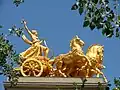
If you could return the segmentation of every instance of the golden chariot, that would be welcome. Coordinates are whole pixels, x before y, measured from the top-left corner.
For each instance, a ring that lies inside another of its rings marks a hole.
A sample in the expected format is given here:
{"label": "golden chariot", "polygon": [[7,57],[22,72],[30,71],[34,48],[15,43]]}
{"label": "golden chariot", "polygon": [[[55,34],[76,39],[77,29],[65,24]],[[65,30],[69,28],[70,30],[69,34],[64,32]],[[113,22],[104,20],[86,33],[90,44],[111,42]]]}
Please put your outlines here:
{"label": "golden chariot", "polygon": [[95,77],[100,77],[101,74],[102,76],[105,80],[107,83],[107,80],[105,76],[101,70],[105,68],[106,67],[102,64],[103,62],[103,58],[104,46],[103,46],[99,44],[94,44],[88,47],[88,49],[86,53],[86,55],[82,49],[85,43],[76,35],[75,38],[74,36],[70,42],[70,46],[71,50],[68,53],[64,54],[60,54],[60,55],[55,57],[51,60],[52,59],[48,58],[49,48],[46,46],[42,45],[42,41],[40,41],[37,35],[38,35],[37,31],[36,30],[32,30],[30,31],[27,26],[25,20],[24,22],[24,26],[26,30],[29,34],[32,39],[31,41],[27,39],[25,35],[22,35],[22,39],[28,44],[31,45],[27,50],[21,53],[20,54],[20,58],[21,62],[20,67],[20,71],[23,77],[24,76],[32,76],[41,77],[39,76],[48,77],[87,77],[92,77],[97,76]]}

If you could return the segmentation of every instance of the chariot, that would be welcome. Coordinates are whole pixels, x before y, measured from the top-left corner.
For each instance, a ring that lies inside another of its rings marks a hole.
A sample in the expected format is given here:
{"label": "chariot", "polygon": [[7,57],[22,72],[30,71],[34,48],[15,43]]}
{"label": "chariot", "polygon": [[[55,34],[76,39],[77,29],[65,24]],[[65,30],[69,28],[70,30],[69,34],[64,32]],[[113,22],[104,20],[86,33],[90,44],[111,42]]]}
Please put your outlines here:
{"label": "chariot", "polygon": [[21,67],[20,71],[23,77],[24,76],[36,76],[37,77],[42,76],[46,76],[50,75],[50,72],[52,72],[52,68],[49,62],[49,59],[43,56],[38,56],[40,57],[29,58],[24,61],[23,62],[20,67]]}
{"label": "chariot", "polygon": [[83,50],[82,50],[85,43],[76,35],[70,42],[70,46],[71,50],[67,53],[65,54],[61,54],[53,59],[53,61],[48,58],[49,47],[48,49],[47,45],[42,45],[42,41],[38,39],[37,32],[38,31],[34,30],[31,31],[27,28],[26,23],[24,20],[24,26],[27,31],[30,35],[32,39],[32,41],[28,40],[25,36],[26,35],[22,35],[22,38],[26,43],[31,45],[28,49],[21,53],[20,52],[21,63],[20,67],[20,71],[23,77],[24,76],[34,76],[38,77],[42,76],[44,77],[48,76],[67,77],[92,77],[95,75],[98,77],[100,77],[101,74],[107,83],[107,80],[105,76],[101,70],[105,68],[106,67],[102,64],[103,62],[103,58],[104,46],[103,46],[99,44],[94,44],[88,47],[86,54],[85,54]]}
{"label": "chariot", "polygon": [[42,45],[43,40],[39,40],[37,31],[35,30],[29,30],[26,24],[26,21],[23,20],[24,27],[26,31],[27,31],[30,36],[32,40],[29,40],[23,33],[22,37],[23,41],[31,46],[26,50],[18,55],[20,55],[21,64],[20,67],[20,71],[23,76],[44,76],[49,75],[50,71],[52,70],[52,66],[49,63],[49,58],[46,57],[48,57],[49,49],[47,46]]}

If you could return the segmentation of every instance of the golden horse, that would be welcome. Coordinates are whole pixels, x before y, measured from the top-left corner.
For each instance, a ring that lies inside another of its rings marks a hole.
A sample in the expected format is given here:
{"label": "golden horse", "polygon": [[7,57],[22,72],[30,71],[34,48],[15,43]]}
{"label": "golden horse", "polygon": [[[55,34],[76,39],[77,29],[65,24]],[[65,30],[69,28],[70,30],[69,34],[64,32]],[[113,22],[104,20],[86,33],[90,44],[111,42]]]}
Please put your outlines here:
{"label": "golden horse", "polygon": [[72,77],[94,77],[92,76],[97,75],[98,78],[100,74],[101,74],[107,83],[107,80],[102,71],[101,70],[106,67],[103,65],[102,64],[103,60],[103,56],[104,48],[102,45],[98,44],[94,44],[89,47],[85,56],[84,53],[82,49],[83,45],[84,47],[84,42],[77,37],[79,36],[77,36],[73,38],[70,43],[71,51],[70,51],[66,54],[62,54],[56,57],[53,64],[55,64],[56,68],[56,73],[55,71],[56,76],[62,76],[67,77],[71,76]]}
{"label": "golden horse", "polygon": [[[91,67],[91,64],[88,58],[85,56],[83,51],[82,48],[84,46],[84,42],[77,36],[75,36],[70,42],[71,51],[69,51],[69,52],[65,54],[61,54],[54,59],[54,63],[52,63],[56,66],[55,75],[56,76],[60,76],[67,77],[71,76],[71,74],[74,70],[75,72],[74,68],[79,68],[81,69],[85,67],[85,65],[88,65],[88,63]],[[82,64],[77,64],[80,63]]]}
{"label": "golden horse", "polygon": [[89,59],[92,65],[93,66],[87,67],[88,69],[87,76],[90,77],[91,77],[96,74],[98,78],[100,74],[102,75],[106,82],[107,82],[107,80],[104,74],[101,70],[105,68],[105,66],[101,63],[103,63],[103,59],[104,55],[103,56],[104,50],[104,46],[103,46],[99,44],[94,44],[90,46],[87,51],[86,55]]}
{"label": "golden horse", "polygon": [[[104,50],[104,46],[103,46],[99,44],[94,44],[90,46],[87,51],[86,56],[86,58],[87,56],[89,60],[91,63],[91,67],[89,64],[84,66],[82,69],[75,68],[75,72],[74,70],[71,74],[73,75],[71,76],[82,77],[93,77],[95,75],[98,77],[100,77],[101,74],[106,82],[107,82],[107,80],[104,74],[101,70],[105,68],[105,66],[101,63],[103,63],[103,59],[104,55],[103,54]],[[80,64],[82,63],[77,63]]]}

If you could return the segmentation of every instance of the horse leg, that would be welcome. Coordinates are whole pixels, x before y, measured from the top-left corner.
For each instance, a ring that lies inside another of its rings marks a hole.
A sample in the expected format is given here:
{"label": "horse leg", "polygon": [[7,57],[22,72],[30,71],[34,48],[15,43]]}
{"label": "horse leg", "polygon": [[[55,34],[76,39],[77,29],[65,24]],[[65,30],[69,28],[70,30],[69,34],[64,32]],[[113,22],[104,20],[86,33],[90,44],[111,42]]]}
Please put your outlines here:
{"label": "horse leg", "polygon": [[64,77],[68,77],[65,75],[66,74],[62,72],[63,68],[62,70],[63,66],[63,61],[59,61],[56,65],[58,72],[58,73]]}
{"label": "horse leg", "polygon": [[99,72],[93,69],[89,70],[93,72],[95,72],[90,75],[94,75],[94,73],[98,75],[95,76],[98,78],[100,77],[100,73],[97,73]]}
{"label": "horse leg", "polygon": [[70,75],[73,70],[73,68],[69,68],[68,72],[66,74],[69,78],[70,76]]}
{"label": "horse leg", "polygon": [[[88,66],[88,62],[86,62],[84,66],[81,67],[84,68],[86,68],[87,67],[86,73],[85,77],[89,77],[90,67],[91,66]],[[83,70],[84,69],[82,69],[82,70]]]}
{"label": "horse leg", "polygon": [[88,64],[86,65],[92,66],[92,65],[88,57],[86,55],[85,57],[86,61]]}
{"label": "horse leg", "polygon": [[64,73],[60,70],[58,70],[60,74],[64,77],[68,77],[64,74],[66,73]]}
{"label": "horse leg", "polygon": [[79,69],[81,70],[85,69],[88,65],[87,61],[84,66],[83,64],[83,66]]}
{"label": "horse leg", "polygon": [[99,78],[100,76],[99,72],[96,76],[97,77]]}
{"label": "horse leg", "polygon": [[106,83],[107,82],[108,82],[106,77],[103,72],[102,72],[97,68],[96,67],[96,71],[103,76],[103,77]]}
{"label": "horse leg", "polygon": [[63,68],[62,70],[65,71],[67,69],[67,65],[63,65],[62,69]]}
{"label": "horse leg", "polygon": [[90,72],[89,68],[87,68],[85,77],[89,77],[89,72]]}

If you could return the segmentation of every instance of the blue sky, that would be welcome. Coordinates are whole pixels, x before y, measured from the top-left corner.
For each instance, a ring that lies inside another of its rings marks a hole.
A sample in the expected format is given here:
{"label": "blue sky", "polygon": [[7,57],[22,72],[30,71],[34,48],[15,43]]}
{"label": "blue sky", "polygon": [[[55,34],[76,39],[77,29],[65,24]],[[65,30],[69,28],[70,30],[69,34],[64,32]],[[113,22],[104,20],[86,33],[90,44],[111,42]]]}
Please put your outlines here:
{"label": "blue sky", "polygon": [[[119,56],[120,48],[120,40],[113,37],[114,38],[109,39],[103,36],[102,35],[100,30],[98,31],[99,30],[90,31],[90,29],[88,28],[83,28],[82,26],[83,20],[83,16],[80,16],[77,11],[71,11],[71,6],[74,4],[75,0],[29,0],[25,0],[25,3],[21,4],[20,6],[16,8],[15,5],[12,4],[12,0],[1,0],[0,3],[0,25],[1,23],[4,27],[4,28],[0,30],[5,33],[8,33],[8,29],[12,27],[15,23],[17,27],[21,27],[22,26],[20,23],[21,19],[24,18],[26,19],[28,23],[28,27],[31,29],[37,29],[39,33],[39,37],[41,38],[45,38],[47,41],[47,43],[48,47],[54,51],[55,55],[56,56],[63,53],[67,53],[70,50],[69,45],[70,40],[76,35],[77,35],[85,42],[84,51],[85,52],[90,45],[98,43],[102,45],[104,45],[104,65],[107,67],[105,68],[107,69],[103,70],[105,75],[108,77],[106,78],[112,82],[114,77],[116,77],[120,76],[119,67],[120,69],[120,54]],[[15,37],[9,37],[9,39],[14,46],[14,47],[18,54],[19,53],[23,51],[29,47],[28,45],[23,42],[21,38]],[[0,76],[0,89],[4,90],[2,83],[5,78],[6,77]]]}

